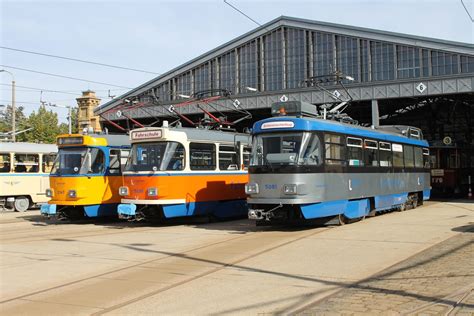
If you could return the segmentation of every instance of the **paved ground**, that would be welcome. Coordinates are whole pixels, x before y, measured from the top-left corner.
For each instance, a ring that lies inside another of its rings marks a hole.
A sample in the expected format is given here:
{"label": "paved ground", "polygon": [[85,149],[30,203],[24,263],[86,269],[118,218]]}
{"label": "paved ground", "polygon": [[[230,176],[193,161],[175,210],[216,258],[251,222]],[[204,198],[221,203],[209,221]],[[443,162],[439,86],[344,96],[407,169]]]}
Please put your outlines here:
{"label": "paved ground", "polygon": [[449,315],[474,315],[474,222],[458,229],[464,232],[434,246],[368,279],[354,284],[332,296],[312,304],[303,310],[300,315],[357,315],[380,314]]}
{"label": "paved ground", "polygon": [[[410,302],[421,299],[412,309],[431,303],[430,308],[436,308],[428,298],[443,297],[442,303],[456,301],[455,312],[468,312],[473,299],[467,292],[472,272],[452,268],[453,261],[465,263],[471,261],[472,233],[461,233],[474,224],[474,203],[442,203],[432,202],[415,210],[386,214],[341,227],[282,228],[256,227],[246,220],[217,223],[194,223],[152,226],[116,222],[52,223],[44,220],[34,212],[25,214],[11,213],[0,214],[0,314],[71,315],[109,314],[116,315],[159,314],[208,314],[313,313],[337,309],[324,307],[333,299],[349,291],[375,296],[377,287],[389,289],[390,293],[385,293],[390,300],[408,296]],[[394,265],[411,257],[415,262],[406,261],[403,269]],[[424,281],[424,287],[411,290],[418,280]],[[352,306],[351,313],[360,311],[361,306]],[[434,250],[448,253],[444,255],[429,254]],[[378,273],[379,278],[360,282]],[[429,262],[439,264],[432,271]],[[368,298],[362,308],[370,308]],[[388,311],[392,306],[383,305],[383,310]],[[436,285],[447,280],[454,283]],[[363,302],[361,298],[352,304]],[[401,311],[395,306],[392,311]]]}

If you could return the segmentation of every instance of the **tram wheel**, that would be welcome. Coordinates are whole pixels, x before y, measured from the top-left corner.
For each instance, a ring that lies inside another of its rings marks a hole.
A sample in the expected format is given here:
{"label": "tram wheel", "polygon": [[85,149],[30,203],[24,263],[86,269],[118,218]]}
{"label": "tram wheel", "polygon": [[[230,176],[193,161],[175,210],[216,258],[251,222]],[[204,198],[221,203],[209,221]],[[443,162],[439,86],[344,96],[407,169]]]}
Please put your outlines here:
{"label": "tram wheel", "polygon": [[30,203],[30,202],[28,198],[24,196],[20,196],[15,199],[14,204],[15,211],[20,212],[24,212],[29,209]]}
{"label": "tram wheel", "polygon": [[418,199],[416,198],[412,200],[412,209],[415,209],[418,205]]}
{"label": "tram wheel", "polygon": [[397,210],[400,212],[402,212],[406,210],[406,203],[401,204],[400,206],[398,206]]}
{"label": "tram wheel", "polygon": [[343,214],[339,214],[338,217],[338,223],[341,227],[342,226],[346,224],[349,224],[350,222],[350,220]]}

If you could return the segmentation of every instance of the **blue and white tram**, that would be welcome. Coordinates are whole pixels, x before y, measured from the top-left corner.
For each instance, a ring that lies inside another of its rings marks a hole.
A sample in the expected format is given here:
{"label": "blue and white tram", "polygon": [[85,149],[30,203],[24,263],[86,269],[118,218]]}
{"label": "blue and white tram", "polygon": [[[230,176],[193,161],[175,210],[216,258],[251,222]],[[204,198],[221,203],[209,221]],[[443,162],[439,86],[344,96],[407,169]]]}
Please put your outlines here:
{"label": "blue and white tram", "polygon": [[302,116],[300,102],[275,103],[271,112],[285,115],[261,120],[254,124],[251,162],[249,168],[249,182],[246,186],[249,208],[249,218],[256,220],[258,224],[268,223],[300,221],[324,218],[335,219],[341,224],[367,216],[373,216],[376,212],[393,209],[404,210],[408,206],[414,208],[430,197],[429,149],[427,141],[423,140],[421,130],[407,126],[383,126],[376,129],[336,121]]}

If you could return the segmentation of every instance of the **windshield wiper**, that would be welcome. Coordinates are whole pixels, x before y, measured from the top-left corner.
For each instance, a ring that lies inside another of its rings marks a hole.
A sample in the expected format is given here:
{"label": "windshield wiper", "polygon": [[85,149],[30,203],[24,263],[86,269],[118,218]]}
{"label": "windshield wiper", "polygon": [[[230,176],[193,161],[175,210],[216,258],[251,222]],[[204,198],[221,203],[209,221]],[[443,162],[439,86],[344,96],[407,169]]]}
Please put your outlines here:
{"label": "windshield wiper", "polygon": [[274,172],[274,169],[272,163],[270,163],[268,159],[265,157],[267,156],[262,154],[263,161],[265,166],[268,166],[270,168],[271,172]]}

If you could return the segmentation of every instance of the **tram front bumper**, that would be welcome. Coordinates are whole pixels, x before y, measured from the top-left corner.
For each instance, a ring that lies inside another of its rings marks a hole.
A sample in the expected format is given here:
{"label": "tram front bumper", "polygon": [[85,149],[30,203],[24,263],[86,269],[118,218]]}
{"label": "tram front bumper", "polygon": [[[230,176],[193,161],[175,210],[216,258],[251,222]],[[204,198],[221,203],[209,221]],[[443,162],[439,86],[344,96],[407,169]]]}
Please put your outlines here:
{"label": "tram front bumper", "polygon": [[57,205],[55,204],[43,204],[40,209],[41,215],[49,217],[54,216],[56,216],[57,212]]}
{"label": "tram front bumper", "polygon": [[120,219],[128,219],[135,218],[137,206],[134,204],[119,204],[117,210],[118,215]]}

